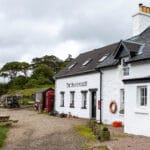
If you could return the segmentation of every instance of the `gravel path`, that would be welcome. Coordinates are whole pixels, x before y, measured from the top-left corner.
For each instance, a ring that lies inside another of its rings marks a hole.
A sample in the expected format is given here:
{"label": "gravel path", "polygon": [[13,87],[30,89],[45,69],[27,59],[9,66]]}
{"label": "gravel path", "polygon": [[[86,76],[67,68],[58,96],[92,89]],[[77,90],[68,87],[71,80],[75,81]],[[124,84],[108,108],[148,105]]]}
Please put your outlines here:
{"label": "gravel path", "polygon": [[72,128],[76,125],[80,124],[84,124],[86,122],[85,120],[77,119],[63,119],[55,117],[52,117],[48,115],[42,114],[36,114],[38,113],[30,110],[22,109],[15,110],[11,109],[0,109],[0,115],[10,115],[10,119],[20,120],[19,121],[19,122],[14,125],[11,129],[8,134],[8,139],[7,137],[6,146],[2,149],[5,150],[42,150],[73,150],[78,150],[84,141],[84,139],[83,139],[78,136],[74,134]]}

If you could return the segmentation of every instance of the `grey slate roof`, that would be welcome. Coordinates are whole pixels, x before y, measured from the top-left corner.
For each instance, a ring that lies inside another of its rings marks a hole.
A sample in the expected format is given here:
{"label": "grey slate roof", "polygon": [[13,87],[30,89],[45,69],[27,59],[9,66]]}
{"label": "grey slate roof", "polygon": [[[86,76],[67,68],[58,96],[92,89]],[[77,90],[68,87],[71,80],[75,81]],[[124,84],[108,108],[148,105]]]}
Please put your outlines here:
{"label": "grey slate roof", "polygon": [[[87,73],[94,72],[99,68],[103,68],[117,65],[119,62],[120,61],[117,55],[122,49],[123,48],[127,50],[130,59],[127,61],[131,63],[131,62],[143,60],[148,59],[150,59],[150,27],[148,27],[145,31],[140,34],[140,35],[132,37],[126,40],[121,40],[120,42],[116,43],[97,49],[84,53],[81,54],[65,68],[55,75],[55,78],[60,78],[77,75]],[[103,57],[104,55],[108,55],[106,59],[103,60],[105,61],[99,62],[99,59]],[[87,59],[91,59],[91,61],[85,66],[82,65]],[[75,63],[75,66],[70,69],[67,68],[71,65]],[[141,54],[139,54],[139,51],[141,51]]]}

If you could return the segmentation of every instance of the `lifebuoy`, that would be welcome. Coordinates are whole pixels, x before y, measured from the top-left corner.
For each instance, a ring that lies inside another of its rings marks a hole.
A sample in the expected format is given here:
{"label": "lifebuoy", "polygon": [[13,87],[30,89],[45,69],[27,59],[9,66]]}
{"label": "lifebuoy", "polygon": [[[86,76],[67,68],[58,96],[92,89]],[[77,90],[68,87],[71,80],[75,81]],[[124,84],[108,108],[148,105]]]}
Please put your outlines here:
{"label": "lifebuoy", "polygon": [[112,100],[109,106],[111,114],[112,113],[116,113],[117,109],[117,105],[116,101],[113,100],[113,102]]}

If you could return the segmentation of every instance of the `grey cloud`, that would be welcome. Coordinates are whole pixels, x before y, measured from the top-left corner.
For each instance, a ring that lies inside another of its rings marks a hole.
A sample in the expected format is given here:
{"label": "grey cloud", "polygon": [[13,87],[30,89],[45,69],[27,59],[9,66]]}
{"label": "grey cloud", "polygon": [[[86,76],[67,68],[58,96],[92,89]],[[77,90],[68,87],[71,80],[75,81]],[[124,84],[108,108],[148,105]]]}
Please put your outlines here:
{"label": "grey cloud", "polygon": [[[131,36],[132,20],[131,16],[138,11],[138,3],[141,2],[150,6],[149,0],[136,0],[132,1],[128,0],[127,1],[121,0],[112,1],[108,0],[93,0],[95,1],[87,0],[58,0],[60,1],[52,0],[0,0],[0,66],[8,61],[12,61],[21,60],[28,61],[35,57],[39,57],[45,55],[54,54],[58,54],[58,57],[63,58],[67,56],[68,50],[66,50],[67,45],[62,47],[63,43],[69,43],[69,41],[73,41],[78,45],[75,54],[85,51],[100,47],[106,44],[118,41],[118,40],[127,38],[127,37]],[[70,54],[72,51],[70,48]]]}

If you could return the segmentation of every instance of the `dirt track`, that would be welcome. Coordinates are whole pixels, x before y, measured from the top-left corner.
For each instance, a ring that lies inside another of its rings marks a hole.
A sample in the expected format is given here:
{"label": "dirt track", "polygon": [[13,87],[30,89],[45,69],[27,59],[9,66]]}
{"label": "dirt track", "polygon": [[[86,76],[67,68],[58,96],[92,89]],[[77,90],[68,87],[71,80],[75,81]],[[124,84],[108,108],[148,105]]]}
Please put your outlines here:
{"label": "dirt track", "polygon": [[37,114],[37,112],[25,109],[14,110],[0,109],[0,114],[10,115],[10,119],[16,119],[20,121],[14,125],[13,126],[10,130],[8,134],[8,139],[7,137],[6,146],[2,149],[5,150],[56,150],[78,150],[82,144],[84,140],[74,134],[72,128],[76,125],[80,124],[84,124],[85,122],[84,120],[76,119],[63,119],[55,117],[50,117],[49,115],[41,114]]}

